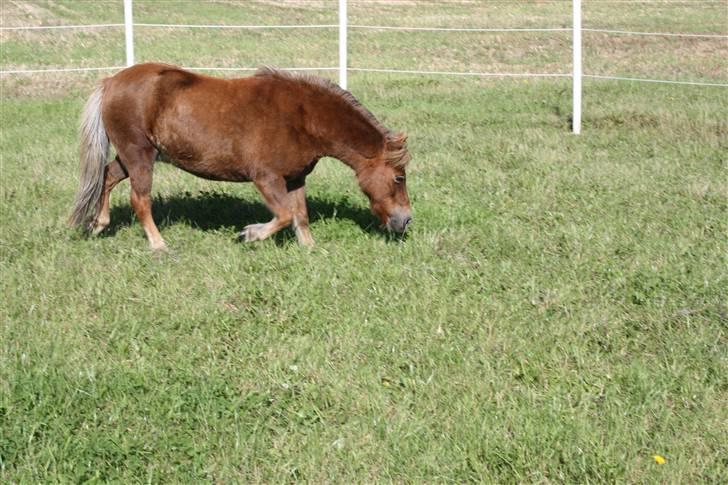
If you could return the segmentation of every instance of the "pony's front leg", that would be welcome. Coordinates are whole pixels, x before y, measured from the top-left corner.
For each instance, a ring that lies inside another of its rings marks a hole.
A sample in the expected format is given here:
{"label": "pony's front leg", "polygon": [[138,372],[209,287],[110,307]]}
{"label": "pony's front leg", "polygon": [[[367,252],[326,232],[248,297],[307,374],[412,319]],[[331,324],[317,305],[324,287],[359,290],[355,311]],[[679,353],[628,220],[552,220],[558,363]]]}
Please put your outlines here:
{"label": "pony's front leg", "polygon": [[293,225],[299,245],[307,246],[314,246],[314,241],[310,231],[305,195],[305,186],[301,185],[300,187],[294,190],[289,193],[293,208]]}
{"label": "pony's front leg", "polygon": [[268,207],[274,215],[273,219],[267,223],[252,224],[245,227],[238,235],[241,238],[248,242],[263,240],[282,229],[290,225],[293,219],[293,215],[291,209],[290,196],[283,177],[274,176],[270,176],[253,181],[263,196]]}

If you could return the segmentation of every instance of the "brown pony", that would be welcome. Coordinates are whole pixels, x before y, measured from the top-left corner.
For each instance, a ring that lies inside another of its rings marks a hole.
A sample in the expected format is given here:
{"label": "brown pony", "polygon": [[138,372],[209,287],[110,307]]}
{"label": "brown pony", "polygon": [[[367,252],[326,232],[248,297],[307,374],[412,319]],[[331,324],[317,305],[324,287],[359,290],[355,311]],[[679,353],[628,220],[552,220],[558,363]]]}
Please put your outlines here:
{"label": "brown pony", "polygon": [[[133,66],[103,80],[87,101],[81,120],[81,182],[70,218],[73,225],[86,225],[92,210],[95,214],[87,227],[96,235],[109,225],[109,194],[119,182],[129,176],[131,184],[131,204],[144,229],[152,249],[166,249],[165,244],[152,218],[150,193],[154,160],[169,161],[181,169],[210,180],[253,181],[274,216],[269,223],[247,225],[239,235],[247,241],[262,240],[292,223],[299,243],[305,245],[312,244],[304,191],[305,179],[322,156],[336,157],[355,171],[361,189],[369,198],[372,211],[388,229],[403,233],[411,221],[411,211],[406,188],[405,167],[409,159],[405,134],[389,132],[349,93],[326,79],[262,68],[252,78],[222,79],[195,74],[170,65],[149,63]],[[116,148],[117,157],[108,164],[110,143]]]}

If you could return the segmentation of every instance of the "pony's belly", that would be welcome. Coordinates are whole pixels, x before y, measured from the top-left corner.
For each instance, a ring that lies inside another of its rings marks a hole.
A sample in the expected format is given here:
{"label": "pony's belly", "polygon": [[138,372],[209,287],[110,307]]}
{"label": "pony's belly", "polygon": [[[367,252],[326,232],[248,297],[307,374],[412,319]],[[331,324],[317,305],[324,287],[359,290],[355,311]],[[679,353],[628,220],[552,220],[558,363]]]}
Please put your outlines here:
{"label": "pony's belly", "polygon": [[187,172],[202,178],[210,180],[219,181],[245,182],[251,180],[249,176],[242,166],[233,163],[210,160],[195,160],[170,154],[165,151],[158,149],[157,161],[171,164]]}

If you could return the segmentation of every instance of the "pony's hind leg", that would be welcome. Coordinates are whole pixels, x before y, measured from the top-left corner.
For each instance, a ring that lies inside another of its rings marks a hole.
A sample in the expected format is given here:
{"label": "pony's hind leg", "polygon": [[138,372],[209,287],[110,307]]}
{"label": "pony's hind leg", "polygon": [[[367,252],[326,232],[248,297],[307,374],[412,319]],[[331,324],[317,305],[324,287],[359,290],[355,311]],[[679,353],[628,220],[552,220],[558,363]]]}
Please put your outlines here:
{"label": "pony's hind leg", "polygon": [[145,146],[139,147],[138,145],[119,150],[120,158],[129,175],[131,186],[131,204],[145,232],[152,250],[158,251],[168,249],[152,217],[152,207],[151,196],[153,165],[156,155],[156,149],[151,146]]}
{"label": "pony's hind leg", "polygon": [[110,221],[110,193],[118,183],[127,178],[128,174],[121,164],[118,155],[114,161],[109,164],[105,167],[104,178],[104,186],[102,194],[98,204],[94,218],[90,226],[90,229],[93,235],[97,235],[109,225]]}

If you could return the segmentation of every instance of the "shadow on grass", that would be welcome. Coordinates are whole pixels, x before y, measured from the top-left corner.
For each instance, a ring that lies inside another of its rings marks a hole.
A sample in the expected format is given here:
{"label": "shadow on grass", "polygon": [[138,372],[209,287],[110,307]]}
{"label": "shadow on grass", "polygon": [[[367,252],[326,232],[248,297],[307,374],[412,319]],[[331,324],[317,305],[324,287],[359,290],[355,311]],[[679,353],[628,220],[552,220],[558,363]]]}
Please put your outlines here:
{"label": "shadow on grass", "polygon": [[[186,193],[163,197],[156,197],[153,202],[153,216],[160,230],[176,224],[185,224],[204,231],[211,231],[228,228],[240,233],[247,224],[267,222],[272,218],[272,214],[262,202],[243,199],[230,194],[215,192],[201,192],[196,195]],[[377,221],[368,210],[353,205],[347,200],[337,202],[308,196],[307,201],[310,223],[323,219],[337,218],[352,220],[365,232],[379,235],[383,238],[390,239],[386,231],[379,229]],[[101,235],[106,237],[113,236],[121,229],[132,224],[136,216],[128,202],[110,209],[111,222]],[[275,242],[284,242],[295,237],[293,230],[284,230],[274,236]]]}

